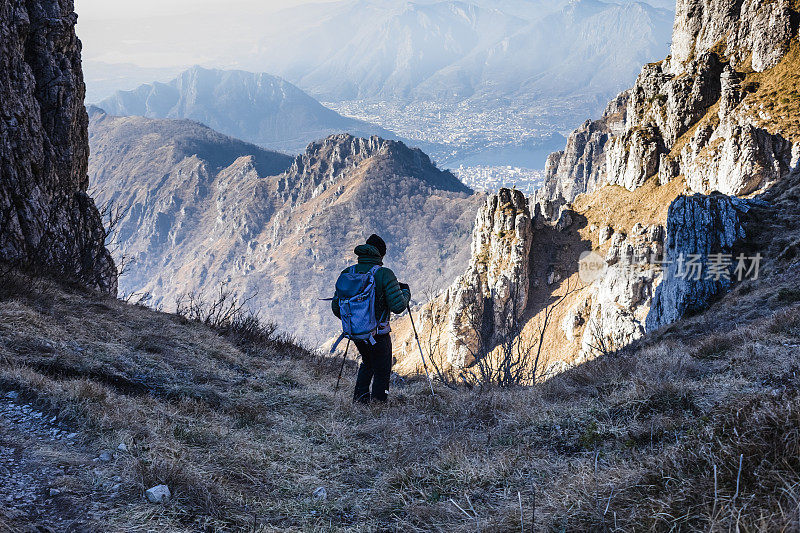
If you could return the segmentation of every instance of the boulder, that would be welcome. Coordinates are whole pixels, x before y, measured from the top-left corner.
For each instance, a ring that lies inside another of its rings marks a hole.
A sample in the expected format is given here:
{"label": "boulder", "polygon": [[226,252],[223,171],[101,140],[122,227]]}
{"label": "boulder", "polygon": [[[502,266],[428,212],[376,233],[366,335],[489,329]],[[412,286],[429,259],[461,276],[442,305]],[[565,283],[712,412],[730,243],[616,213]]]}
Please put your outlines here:
{"label": "boulder", "polygon": [[167,485],[158,485],[151,488],[146,491],[145,495],[148,501],[152,503],[168,503],[171,497],[171,493]]}

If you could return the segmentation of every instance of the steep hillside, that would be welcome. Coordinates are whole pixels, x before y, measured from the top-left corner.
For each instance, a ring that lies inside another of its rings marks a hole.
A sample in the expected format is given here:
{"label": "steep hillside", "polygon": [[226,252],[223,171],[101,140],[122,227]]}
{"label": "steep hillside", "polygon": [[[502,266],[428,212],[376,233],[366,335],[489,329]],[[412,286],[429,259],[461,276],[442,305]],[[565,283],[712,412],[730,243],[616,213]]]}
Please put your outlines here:
{"label": "steep hillside", "polygon": [[148,292],[152,304],[173,310],[180,295],[192,292],[207,296],[217,293],[222,284],[250,301],[250,307],[307,340],[322,341],[333,334],[337,325],[326,303],[317,299],[330,296],[338,272],[353,260],[353,247],[375,231],[389,242],[387,264],[414,286],[417,299],[424,299],[424,292],[444,288],[467,263],[470,226],[475,207],[481,200],[451,174],[437,169],[423,153],[394,141],[338,135],[312,144],[291,163],[283,157],[231,139],[193,123],[136,118],[120,118],[98,113],[92,116],[90,174],[99,202],[112,201],[125,211],[116,232],[120,255],[131,260],[120,285],[124,292]]}
{"label": "steep hillside", "polygon": [[275,76],[238,71],[213,70],[193,67],[168,83],[145,84],[132,91],[120,91],[97,104],[111,115],[130,115],[155,118],[190,119],[198,121],[222,133],[266,147],[295,153],[303,150],[308,143],[333,133],[348,132],[357,136],[390,135],[387,131],[368,123],[344,117],[324,106],[293,85]]}
{"label": "steep hillside", "polygon": [[[159,195],[159,187],[165,186],[164,176],[156,171],[165,168],[176,167],[186,160],[196,159],[200,153],[206,165],[205,172],[211,174],[227,167],[242,156],[250,158],[255,169],[261,176],[278,175],[289,167],[293,159],[287,155],[262,149],[257,146],[221,134],[197,122],[186,120],[158,120],[139,117],[118,117],[109,115],[102,109],[93,106],[88,108],[90,120],[89,141],[91,155],[89,167],[93,189],[106,189],[112,186],[117,187],[107,199],[130,205],[136,204],[124,195],[135,195],[141,191],[153,195]],[[132,153],[141,154],[138,158],[131,158]],[[134,232],[133,226],[126,231]],[[142,182],[143,177],[151,180]]]}
{"label": "steep hillside", "polygon": [[50,1],[36,3],[4,2],[0,8],[0,162],[0,263],[47,272],[111,293],[116,291],[116,268],[104,246],[105,235],[101,219],[92,199],[87,194],[87,115],[83,106],[84,86],[80,57],[80,45],[74,29],[76,19],[71,1]]}
{"label": "steep hillside", "polygon": [[[525,530],[714,530],[787,531],[796,528],[800,480],[800,398],[796,355],[800,340],[798,265],[796,258],[723,298],[707,312],[643,339],[633,348],[581,365],[535,388],[452,390],[438,384],[433,398],[423,377],[394,382],[389,406],[370,408],[351,404],[348,394],[356,368],[348,364],[338,396],[334,391],[339,362],[318,358],[279,339],[263,339],[254,344],[233,330],[222,336],[204,326],[167,314],[31,279],[4,276],[0,291],[0,515],[0,530],[19,531],[29,527],[99,531],[133,530],[194,531],[198,529],[273,531],[519,531],[523,520]],[[143,492],[164,483],[172,496],[167,504],[149,504]]]}

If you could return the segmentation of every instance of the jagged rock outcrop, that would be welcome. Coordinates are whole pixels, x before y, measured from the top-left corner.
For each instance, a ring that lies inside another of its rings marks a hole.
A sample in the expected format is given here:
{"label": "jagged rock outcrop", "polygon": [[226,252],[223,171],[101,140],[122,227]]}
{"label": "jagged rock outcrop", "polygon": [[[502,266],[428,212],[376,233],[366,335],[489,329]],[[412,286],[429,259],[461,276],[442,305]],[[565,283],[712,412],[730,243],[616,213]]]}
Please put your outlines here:
{"label": "jagged rock outcrop", "polygon": [[[714,191],[732,195],[745,195],[763,189],[793,169],[792,143],[781,135],[767,130],[755,119],[763,112],[748,100],[742,82],[749,67],[759,73],[775,66],[788,51],[791,39],[796,36],[798,15],[789,1],[679,0],[673,34],[671,56],[664,60],[644,66],[633,88],[629,91],[623,121],[605,139],[596,134],[593,142],[582,141],[595,129],[600,130],[605,121],[589,122],[571,134],[566,152],[551,155],[548,168],[548,180],[536,200],[570,200],[575,195],[606,183],[615,184],[634,190],[655,175],[662,185],[683,174],[691,191],[707,194]],[[597,171],[586,177],[587,167]],[[619,106],[619,98],[610,105]]]}
{"label": "jagged rock outcrop", "polygon": [[444,305],[448,312],[445,333],[447,340],[447,361],[455,367],[460,368],[468,366],[509,335],[518,334],[521,327],[520,321],[526,308],[529,288],[529,270],[533,228],[528,202],[522,192],[502,188],[497,194],[490,196],[479,210],[473,228],[470,263],[466,270],[445,293]]}
{"label": "jagged rock outcrop", "polygon": [[[731,286],[734,273],[738,265],[734,252],[737,243],[746,237],[744,215],[750,210],[747,201],[722,195],[695,195],[678,197],[670,206],[667,223],[667,238],[665,246],[665,269],[662,282],[658,286],[646,320],[646,327],[649,331],[674,322],[686,314],[703,310],[718,296]],[[719,259],[720,270],[708,269],[716,254],[723,254]],[[690,266],[699,263],[700,267]]]}
{"label": "jagged rock outcrop", "polygon": [[655,290],[661,279],[661,272],[657,267],[663,253],[664,227],[658,224],[647,226],[636,224],[631,230],[629,235],[619,232],[613,234],[605,259],[607,267],[601,276],[591,284],[588,294],[568,311],[560,326],[570,341],[577,336],[579,328],[583,328],[577,361],[618,349],[641,337],[646,331],[645,321],[649,311]]}
{"label": "jagged rock outcrop", "polygon": [[542,190],[539,194],[542,198],[553,201],[559,199],[565,202],[571,202],[578,194],[590,192],[603,183],[606,173],[606,144],[611,137],[624,131],[629,94],[626,90],[609,103],[601,119],[593,121],[588,120],[568,137],[565,150],[550,154],[547,160],[545,170],[545,182]]}
{"label": "jagged rock outcrop", "polygon": [[680,152],[679,161],[688,186],[691,190],[705,192],[716,191],[730,195],[746,195],[766,188],[789,173],[793,169],[792,156],[793,144],[779,134],[773,134],[754,123],[743,109],[724,116],[716,128],[699,128],[696,133]]}
{"label": "jagged rock outcrop", "polygon": [[417,148],[410,148],[398,141],[386,140],[376,136],[368,138],[360,138],[344,133],[330,136],[310,144],[303,153],[297,156],[288,170],[278,181],[277,191],[284,203],[291,205],[306,202],[318,196],[338,181],[341,177],[367,159],[378,156],[391,159],[398,167],[395,171],[405,175],[429,173],[427,181],[438,188],[455,192],[470,192],[470,189],[449,172],[436,169],[427,155]]}
{"label": "jagged rock outcrop", "polygon": [[11,0],[0,5],[0,257],[3,261],[55,274],[68,279],[115,295],[117,286],[117,275],[113,260],[105,247],[105,233],[100,215],[93,201],[86,193],[88,184],[87,167],[88,152],[87,115],[83,102],[85,90],[80,59],[81,45],[73,30],[77,19],[71,0],[49,0],[38,2]]}
{"label": "jagged rock outcrop", "polygon": [[792,35],[792,6],[790,0],[765,1],[761,0],[677,0],[676,17],[673,31],[670,70],[675,75],[685,71],[684,67],[693,58],[722,46],[724,55],[730,57],[735,67],[752,53],[752,68],[758,72],[774,66],[788,49],[789,39]]}
{"label": "jagged rock outcrop", "polygon": [[[633,88],[614,99],[600,121],[588,121],[570,136],[565,150],[549,156],[545,186],[534,195],[533,230],[556,231],[560,239],[541,238],[541,246],[560,245],[561,260],[572,261],[576,250],[595,250],[579,260],[594,265],[589,271],[603,273],[587,281],[578,273],[585,285],[570,292],[572,279],[558,276],[553,268],[539,268],[531,286],[546,288],[565,278],[552,294],[544,288],[544,297],[562,294],[570,300],[565,314],[559,316],[561,334],[577,345],[577,356],[549,353],[551,369],[625,347],[648,332],[710,305],[732,282],[724,275],[696,278],[679,276],[685,256],[697,257],[707,268],[717,259],[734,255],[738,242],[745,237],[746,213],[754,201],[736,198],[766,189],[798,170],[800,151],[796,128],[771,119],[758,88],[761,82],[773,89],[778,82],[786,84],[797,60],[788,42],[796,36],[800,16],[795,3],[727,0],[679,0],[672,57],[644,66]],[[470,269],[449,292],[444,305],[450,309],[448,358],[457,366],[469,364],[471,355],[486,349],[481,345],[497,328],[496,311],[476,265],[479,252],[474,251]],[[618,201],[612,188],[574,202],[577,196],[607,184],[623,187],[634,193],[619,193],[631,203]],[[694,196],[682,196],[682,183],[661,188],[680,176]],[[573,226],[574,220],[591,220],[588,234]],[[551,352],[561,338],[544,341]],[[650,190],[635,192],[650,180]],[[763,71],[766,77],[754,77],[752,70]],[[506,311],[506,324],[514,317]]]}

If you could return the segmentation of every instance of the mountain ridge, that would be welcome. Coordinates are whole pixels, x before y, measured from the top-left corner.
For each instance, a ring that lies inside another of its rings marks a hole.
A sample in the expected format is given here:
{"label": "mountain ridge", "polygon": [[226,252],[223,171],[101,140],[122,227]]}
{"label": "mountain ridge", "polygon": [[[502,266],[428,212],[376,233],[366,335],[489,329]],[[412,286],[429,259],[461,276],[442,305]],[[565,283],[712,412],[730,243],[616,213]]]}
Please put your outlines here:
{"label": "mountain ridge", "polygon": [[[342,3],[323,15],[322,29],[308,38],[346,44],[328,53],[325,49],[317,55],[277,58],[265,57],[262,63],[285,76],[323,100],[402,98],[429,100],[436,98],[476,98],[496,84],[516,86],[518,94],[506,91],[502,97],[528,98],[543,91],[548,78],[559,78],[550,88],[558,86],[562,92],[574,91],[577,85],[571,75],[556,72],[558,65],[566,65],[565,60],[576,42],[586,42],[597,36],[590,28],[603,23],[614,23],[614,16],[625,18],[631,7],[594,1],[566,3],[559,11],[545,16],[546,21],[520,17],[471,3],[443,2],[406,4],[406,8],[368,16],[374,6],[368,1],[363,8],[353,4]],[[600,33],[607,35],[624,34],[625,50],[638,49],[633,59],[617,53],[607,72],[596,77],[605,98],[618,91],[638,69],[644,59],[657,57],[665,47],[671,27],[671,17],[665,10],[642,3],[635,3],[642,15],[633,23]],[[348,25],[371,16],[377,19],[364,26],[357,26],[350,34],[334,38],[338,19],[346,20]],[[571,59],[580,64],[573,73],[585,76],[590,70],[581,61],[597,42],[596,38]],[[552,47],[531,46],[535,43],[568,42],[563,39],[573,31],[579,33],[568,38],[571,46],[556,48],[560,55],[551,62]],[[392,43],[411,42],[409,50],[367,47],[370,42]],[[414,71],[406,72],[408,65],[423,61],[412,52],[425,49],[431,60]],[[624,64],[625,80],[617,79],[610,86],[601,79],[614,79],[613,64]],[[472,13],[472,17],[446,17],[445,13],[459,13],[460,6]],[[604,11],[611,14],[607,19],[581,25]],[[494,20],[489,31],[479,30],[482,18]],[[513,61],[513,57],[534,57],[523,65]],[[279,44],[268,39],[261,45],[267,50]],[[662,32],[658,36],[642,33],[645,28]],[[428,47],[412,46],[416,39],[428,43]],[[604,53],[592,52],[601,64]],[[388,37],[392,32],[402,35],[402,39]],[[348,72],[349,78],[341,79],[342,72]],[[361,67],[361,60],[372,67]],[[519,84],[520,78],[529,82]]]}
{"label": "mountain ridge", "polygon": [[[352,260],[351,250],[371,233],[381,233],[390,245],[386,260],[402,278],[413,279],[421,295],[425,290],[442,287],[466,261],[473,208],[482,199],[447,171],[438,170],[424,153],[397,141],[338,134],[310,144],[305,152],[293,158],[265,152],[281,170],[269,176],[259,172],[248,149],[256,147],[230,139],[194,122],[134,117],[116,117],[94,112],[90,132],[92,185],[99,202],[112,201],[126,212],[119,224],[119,253],[133,260],[119,285],[125,293],[149,292],[152,304],[171,310],[184,292],[209,297],[223,285],[251,303],[287,331],[302,327],[303,336],[318,342],[327,339],[336,328],[330,311],[316,301],[333,287],[330,277]],[[209,163],[209,155],[221,151],[217,145],[210,151],[176,151],[173,139],[147,134],[130,142],[118,142],[127,133],[149,123],[151,129],[176,132],[190,139],[198,135],[238,147],[217,165]],[[286,297],[297,303],[287,309]]]}
{"label": "mountain ridge", "polygon": [[297,87],[278,77],[263,73],[252,73],[241,70],[206,69],[196,66],[181,73],[169,83],[152,82],[130,91],[120,91],[96,105],[114,116],[134,115],[152,118],[186,118],[195,120],[223,133],[255,143],[263,147],[293,151],[299,151],[311,141],[334,132],[347,131],[391,136],[390,132],[365,122],[344,117],[322,105]]}
{"label": "mountain ridge", "polygon": [[[547,375],[600,355],[625,349],[649,332],[707,308],[743,280],[749,260],[779,271],[789,267],[774,258],[788,256],[772,244],[771,227],[791,233],[798,217],[785,190],[794,188],[800,168],[800,129],[797,125],[796,91],[800,53],[797,3],[780,1],[761,6],[755,2],[734,3],[721,0],[679,0],[674,28],[673,53],[662,61],[644,65],[633,87],[610,102],[602,119],[586,122],[570,135],[565,149],[549,156],[545,186],[529,201],[517,200],[520,222],[510,223],[507,210],[497,208],[498,198],[511,193],[504,189],[482,206],[473,236],[473,256],[465,273],[427,310],[423,329],[449,338],[437,351],[443,365],[478,373],[512,343],[529,342],[544,321],[558,323],[538,339],[543,365],[538,375]],[[507,309],[510,293],[516,292],[527,309],[514,332],[485,310]],[[689,257],[701,258],[700,268],[712,268],[713,258],[733,258],[714,279],[686,277],[682,264]],[[417,364],[406,328],[406,338],[396,352],[407,369]],[[586,255],[602,268],[602,275],[585,280],[582,263]],[[513,262],[495,250],[530,248],[531,254],[517,253]],[[506,228],[498,243],[489,220]],[[481,250],[491,244],[488,264]],[[732,280],[734,267],[739,268],[740,279]],[[530,272],[530,282],[520,272]]]}

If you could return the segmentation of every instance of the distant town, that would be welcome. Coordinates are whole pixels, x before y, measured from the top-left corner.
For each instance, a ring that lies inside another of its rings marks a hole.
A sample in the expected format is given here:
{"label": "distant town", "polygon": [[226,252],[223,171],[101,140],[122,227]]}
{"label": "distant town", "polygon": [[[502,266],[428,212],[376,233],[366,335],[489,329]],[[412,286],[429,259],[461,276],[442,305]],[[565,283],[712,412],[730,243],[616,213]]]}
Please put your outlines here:
{"label": "distant town", "polygon": [[502,187],[516,188],[528,196],[543,185],[544,178],[544,172],[540,170],[508,166],[466,166],[462,165],[452,171],[462,182],[474,190],[485,191],[495,191]]}

